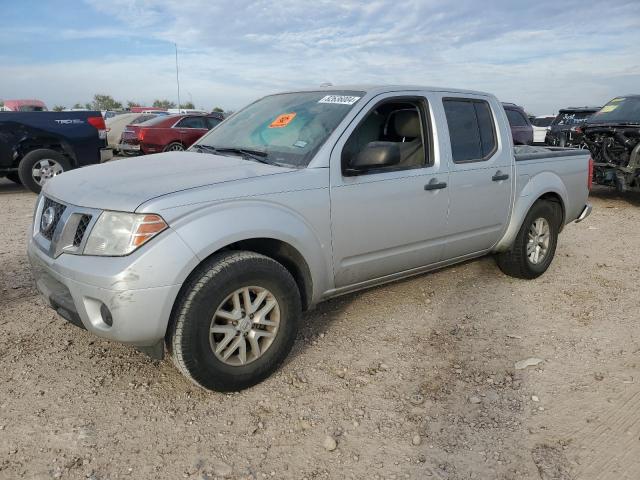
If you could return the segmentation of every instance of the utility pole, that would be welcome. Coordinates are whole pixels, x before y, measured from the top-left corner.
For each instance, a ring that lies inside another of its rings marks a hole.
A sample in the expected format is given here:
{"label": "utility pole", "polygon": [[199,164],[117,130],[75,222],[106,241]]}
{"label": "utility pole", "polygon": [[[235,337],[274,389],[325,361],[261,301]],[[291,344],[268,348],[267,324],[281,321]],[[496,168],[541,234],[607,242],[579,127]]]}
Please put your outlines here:
{"label": "utility pole", "polygon": [[178,110],[180,111],[181,107],[180,98],[180,89],[179,78],[178,57],[178,50],[177,43],[174,43],[175,47],[175,51],[176,71],[177,93],[178,97]]}

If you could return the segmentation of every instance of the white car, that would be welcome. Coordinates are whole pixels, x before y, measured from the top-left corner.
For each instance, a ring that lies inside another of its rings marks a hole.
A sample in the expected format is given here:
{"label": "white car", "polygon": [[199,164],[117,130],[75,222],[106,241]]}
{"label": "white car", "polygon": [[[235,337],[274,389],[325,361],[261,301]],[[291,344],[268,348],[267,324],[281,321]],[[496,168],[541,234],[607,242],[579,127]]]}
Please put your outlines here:
{"label": "white car", "polygon": [[538,116],[530,120],[533,127],[533,140],[534,144],[545,144],[546,134],[551,124],[555,118],[555,115],[545,115],[543,116]]}
{"label": "white car", "polygon": [[166,111],[170,114],[205,114],[209,113],[209,112],[202,110],[197,109],[173,108],[174,109],[169,109]]}

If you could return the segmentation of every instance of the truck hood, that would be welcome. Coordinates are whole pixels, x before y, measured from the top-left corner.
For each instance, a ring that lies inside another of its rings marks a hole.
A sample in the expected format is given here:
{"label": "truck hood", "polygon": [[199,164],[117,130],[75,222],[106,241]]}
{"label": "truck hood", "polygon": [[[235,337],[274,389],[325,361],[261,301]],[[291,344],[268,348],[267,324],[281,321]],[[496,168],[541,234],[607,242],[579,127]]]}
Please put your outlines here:
{"label": "truck hood", "polygon": [[180,191],[210,185],[290,172],[297,169],[269,165],[234,157],[192,152],[169,152],[145,156],[113,161],[104,164],[85,167],[67,172],[48,181],[43,188],[43,193],[66,203],[91,208],[133,212],[140,205],[154,198]]}

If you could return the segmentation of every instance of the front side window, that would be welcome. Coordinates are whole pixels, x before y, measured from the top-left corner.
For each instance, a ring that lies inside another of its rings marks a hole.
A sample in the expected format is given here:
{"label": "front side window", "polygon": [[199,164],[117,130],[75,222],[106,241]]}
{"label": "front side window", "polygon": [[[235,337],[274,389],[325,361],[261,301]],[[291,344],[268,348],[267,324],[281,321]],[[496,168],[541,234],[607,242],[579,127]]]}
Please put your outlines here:
{"label": "front side window", "polygon": [[211,129],[218,125],[222,120],[218,118],[212,117],[208,117],[206,118],[207,128],[210,129]]}
{"label": "front side window", "polygon": [[392,145],[399,147],[400,158],[398,163],[388,167],[373,169],[367,173],[379,173],[383,171],[393,171],[424,167],[428,162],[426,134],[425,111],[422,100],[395,98],[376,105],[358,125],[344,145],[341,158],[343,174],[349,170],[354,159],[366,148],[376,145],[381,146],[394,144]]}
{"label": "front side window", "polygon": [[251,104],[227,119],[197,142],[192,148],[196,150],[199,144],[219,149],[241,149],[259,152],[266,162],[302,168],[307,166],[315,154],[339,124],[364,95],[362,91],[338,91],[325,90],[321,91],[278,94],[265,97]]}
{"label": "front side window", "polygon": [[208,127],[206,127],[204,118],[200,117],[186,117],[177,123],[176,128],[187,128],[204,129]]}
{"label": "front side window", "polygon": [[450,138],[453,161],[459,163],[487,160],[497,148],[494,119],[488,102],[482,100],[450,98],[445,98],[443,102]]}

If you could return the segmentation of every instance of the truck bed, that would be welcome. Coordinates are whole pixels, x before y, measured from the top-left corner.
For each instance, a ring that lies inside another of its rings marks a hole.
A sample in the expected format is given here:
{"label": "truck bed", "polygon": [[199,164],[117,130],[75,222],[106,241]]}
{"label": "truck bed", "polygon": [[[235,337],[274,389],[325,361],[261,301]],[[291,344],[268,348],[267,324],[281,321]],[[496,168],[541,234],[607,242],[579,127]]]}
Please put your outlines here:
{"label": "truck bed", "polygon": [[519,145],[514,147],[514,156],[516,161],[537,160],[585,155],[590,154],[588,150],[573,148],[555,147],[537,146]]}

